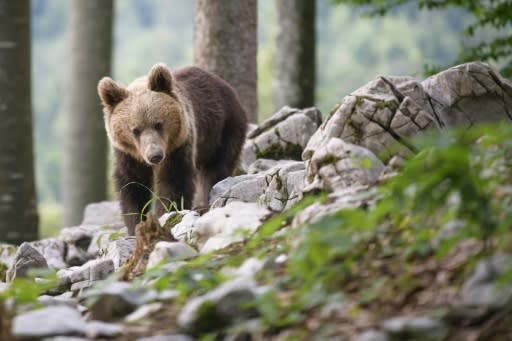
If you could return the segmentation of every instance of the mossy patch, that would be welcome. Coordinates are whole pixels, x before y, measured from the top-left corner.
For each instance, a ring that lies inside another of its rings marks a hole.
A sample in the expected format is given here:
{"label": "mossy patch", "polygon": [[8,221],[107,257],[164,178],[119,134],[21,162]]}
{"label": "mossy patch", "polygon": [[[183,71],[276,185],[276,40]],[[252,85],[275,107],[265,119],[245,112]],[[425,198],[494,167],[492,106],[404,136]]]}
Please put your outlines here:
{"label": "mossy patch", "polygon": [[299,162],[302,158],[302,154],[303,150],[302,146],[288,142],[282,143],[276,143],[267,148],[263,150],[257,149],[255,153],[257,158],[264,158],[277,160],[286,159],[298,160]]}
{"label": "mossy patch", "polygon": [[341,160],[341,158],[337,156],[330,154],[318,161],[318,168],[321,168],[327,165],[334,164],[340,160]]}
{"label": "mossy patch", "polygon": [[165,229],[170,230],[182,221],[184,215],[180,213],[177,213],[167,219],[163,227]]}

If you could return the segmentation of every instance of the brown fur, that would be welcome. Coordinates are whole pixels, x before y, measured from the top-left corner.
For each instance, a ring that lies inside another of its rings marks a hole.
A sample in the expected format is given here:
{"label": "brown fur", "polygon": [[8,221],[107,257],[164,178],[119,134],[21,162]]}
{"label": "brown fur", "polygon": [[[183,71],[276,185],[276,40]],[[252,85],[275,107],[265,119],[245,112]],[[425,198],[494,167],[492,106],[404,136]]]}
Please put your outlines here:
{"label": "brown fur", "polygon": [[[188,67],[171,74],[165,65],[157,64],[150,71],[147,77],[136,80],[126,88],[109,78],[103,78],[98,85],[98,92],[104,107],[106,131],[113,146],[116,163],[114,175],[120,195],[121,206],[129,232],[133,235],[135,225],[139,222],[143,208],[152,197],[149,189],[154,190],[153,177],[158,185],[158,195],[166,207],[172,201],[180,205],[182,198],[185,208],[207,205],[207,194],[214,183],[230,175],[237,161],[245,136],[247,124],[246,115],[233,89],[221,78],[195,67]],[[164,212],[164,206],[160,202],[157,206],[157,215]]]}

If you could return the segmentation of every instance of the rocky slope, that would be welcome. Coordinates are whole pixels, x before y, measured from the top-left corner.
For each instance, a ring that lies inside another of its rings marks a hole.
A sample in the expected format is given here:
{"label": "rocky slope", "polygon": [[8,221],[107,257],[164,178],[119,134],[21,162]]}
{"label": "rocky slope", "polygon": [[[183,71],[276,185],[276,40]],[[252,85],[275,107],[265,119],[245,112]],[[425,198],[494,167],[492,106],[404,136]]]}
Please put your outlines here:
{"label": "rocky slope", "polygon": [[[221,181],[210,191],[210,210],[202,215],[174,207],[160,219],[151,218],[137,227],[136,237],[127,237],[116,201],[88,205],[81,226],[63,228],[58,237],[15,246],[0,246],[0,296],[4,303],[0,312],[0,340],[38,340],[46,338],[54,340],[193,340],[197,339],[256,340],[508,340],[512,338],[512,268],[510,227],[512,194],[512,141],[507,123],[512,117],[512,84],[484,63],[470,63],[446,70],[421,82],[409,77],[380,77],[345,97],[322,124],[321,114],[314,107],[301,110],[285,107],[259,126],[251,128],[242,154],[239,175]],[[502,122],[490,130],[468,129],[482,122]],[[463,130],[455,132],[449,129],[456,126]]]}

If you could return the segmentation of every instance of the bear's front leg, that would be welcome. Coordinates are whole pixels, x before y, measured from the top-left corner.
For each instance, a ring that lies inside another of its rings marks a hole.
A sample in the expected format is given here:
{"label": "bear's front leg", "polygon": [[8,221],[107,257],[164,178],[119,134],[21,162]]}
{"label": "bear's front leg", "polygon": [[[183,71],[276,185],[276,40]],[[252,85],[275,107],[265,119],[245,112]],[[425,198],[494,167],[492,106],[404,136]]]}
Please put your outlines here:
{"label": "bear's front leg", "polygon": [[158,172],[158,191],[160,199],[157,203],[156,209],[158,216],[169,211],[175,204],[178,209],[192,209],[192,200],[194,196],[194,181],[196,174],[196,170],[193,165],[191,154],[186,147],[180,147],[169,155],[162,163]]}
{"label": "bear's front leg", "polygon": [[135,159],[129,155],[118,150],[114,149],[114,154],[116,162],[114,173],[114,177],[117,191],[119,191],[120,205],[124,220],[127,227],[129,235],[134,235],[135,227],[150,209],[151,205],[148,204],[152,197],[151,189],[152,185],[153,171],[151,167]]}

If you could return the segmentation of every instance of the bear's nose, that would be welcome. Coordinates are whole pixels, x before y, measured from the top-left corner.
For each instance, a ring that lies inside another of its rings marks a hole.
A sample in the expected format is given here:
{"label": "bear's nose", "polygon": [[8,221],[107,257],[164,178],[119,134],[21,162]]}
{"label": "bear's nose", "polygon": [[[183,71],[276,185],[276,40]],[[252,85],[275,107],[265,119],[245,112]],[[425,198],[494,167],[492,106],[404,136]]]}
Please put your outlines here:
{"label": "bear's nose", "polygon": [[150,162],[154,164],[158,164],[163,158],[163,154],[162,153],[158,153],[153,155],[149,158],[149,160]]}

